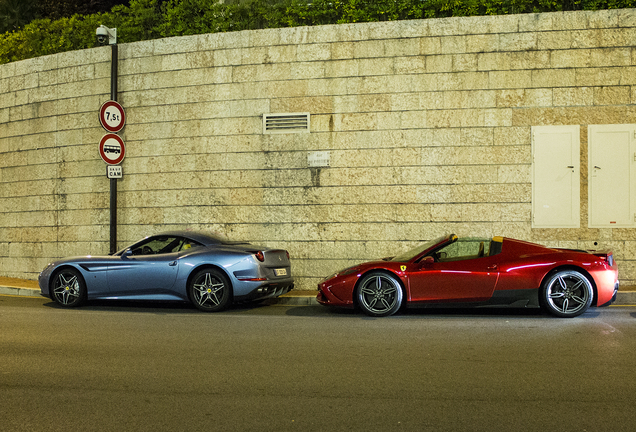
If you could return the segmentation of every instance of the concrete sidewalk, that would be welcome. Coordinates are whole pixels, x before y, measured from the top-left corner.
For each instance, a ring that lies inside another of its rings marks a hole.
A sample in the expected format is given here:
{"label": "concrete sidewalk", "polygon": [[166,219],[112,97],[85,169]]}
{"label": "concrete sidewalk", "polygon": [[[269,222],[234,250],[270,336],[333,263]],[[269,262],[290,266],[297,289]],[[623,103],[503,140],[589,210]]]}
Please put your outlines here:
{"label": "concrete sidewalk", "polygon": [[[37,281],[4,277],[0,277],[0,295],[12,295],[40,297],[40,290]],[[316,300],[317,291],[296,291],[294,290],[278,298],[266,300],[270,304],[295,305],[311,305],[318,304]],[[636,305],[636,287],[630,286],[623,289],[619,289],[614,305]]]}

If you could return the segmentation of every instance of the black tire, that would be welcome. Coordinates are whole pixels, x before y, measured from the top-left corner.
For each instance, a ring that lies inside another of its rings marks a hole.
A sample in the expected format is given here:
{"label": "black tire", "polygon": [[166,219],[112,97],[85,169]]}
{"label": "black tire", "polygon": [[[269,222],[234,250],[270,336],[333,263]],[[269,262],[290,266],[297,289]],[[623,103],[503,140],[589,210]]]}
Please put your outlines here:
{"label": "black tire", "polygon": [[591,305],[593,298],[593,288],[591,283],[588,278],[581,273],[575,270],[560,270],[550,275],[545,279],[541,289],[541,294],[540,302],[543,308],[549,313],[557,317],[570,318],[578,316],[584,313]]}
{"label": "black tire", "polygon": [[390,274],[382,272],[373,272],[366,275],[360,280],[356,291],[357,303],[365,314],[375,317],[380,317],[392,315],[398,311],[402,304],[403,294],[402,288],[400,283],[396,277]]}
{"label": "black tire", "polygon": [[188,287],[190,298],[195,307],[203,311],[210,312],[215,312],[220,311],[228,307],[231,302],[232,296],[232,288],[230,283],[225,274],[215,269],[209,269],[197,270]]}
{"label": "black tire", "polygon": [[64,268],[55,273],[52,279],[50,288],[51,292],[51,298],[62,307],[76,307],[82,304],[86,299],[87,295],[86,284],[81,274],[78,270],[71,268]]}

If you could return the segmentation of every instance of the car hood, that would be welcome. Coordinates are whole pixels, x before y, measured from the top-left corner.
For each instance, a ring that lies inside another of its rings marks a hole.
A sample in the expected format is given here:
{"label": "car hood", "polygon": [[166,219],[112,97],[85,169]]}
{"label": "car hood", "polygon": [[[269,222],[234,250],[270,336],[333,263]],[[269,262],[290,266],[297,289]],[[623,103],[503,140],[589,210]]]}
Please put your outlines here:
{"label": "car hood", "polygon": [[118,256],[113,256],[107,255],[103,256],[99,255],[86,255],[84,256],[80,256],[66,257],[52,262],[53,265],[56,265],[68,263],[76,263],[78,264],[83,263],[106,262],[111,262],[122,258]]}
{"label": "car hood", "polygon": [[104,265],[105,266],[116,261],[121,261],[121,257],[117,256],[103,256],[88,255],[82,256],[67,257],[60,259],[54,261],[48,264],[45,270],[50,270],[65,264],[69,264],[87,269],[90,267],[100,266]]}

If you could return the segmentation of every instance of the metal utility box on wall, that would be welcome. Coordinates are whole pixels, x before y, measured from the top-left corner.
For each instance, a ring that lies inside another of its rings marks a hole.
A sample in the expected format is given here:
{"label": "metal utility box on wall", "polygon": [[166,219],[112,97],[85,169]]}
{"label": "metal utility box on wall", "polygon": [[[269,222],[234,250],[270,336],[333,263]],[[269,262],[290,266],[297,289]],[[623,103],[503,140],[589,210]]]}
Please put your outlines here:
{"label": "metal utility box on wall", "polygon": [[565,126],[536,126],[532,128],[532,228],[580,228],[580,128],[577,124]]}
{"label": "metal utility box on wall", "polygon": [[636,125],[632,124],[617,125],[588,125],[588,180],[589,227],[593,228],[630,227],[636,227],[636,160]]}

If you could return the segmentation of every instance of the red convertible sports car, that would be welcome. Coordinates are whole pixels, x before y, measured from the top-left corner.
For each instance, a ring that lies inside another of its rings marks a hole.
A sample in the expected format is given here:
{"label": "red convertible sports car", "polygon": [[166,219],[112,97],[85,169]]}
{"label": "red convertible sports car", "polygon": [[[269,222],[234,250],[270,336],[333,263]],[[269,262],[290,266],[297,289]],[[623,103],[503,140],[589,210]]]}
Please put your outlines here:
{"label": "red convertible sports car", "polygon": [[558,317],[574,317],[583,313],[591,306],[607,306],[615,300],[619,284],[617,267],[611,251],[591,251],[551,248],[510,238],[496,237],[490,239],[460,238],[452,234],[431,241],[398,256],[361,264],[342,270],[319,283],[318,302],[324,305],[358,307],[371,316],[386,316],[394,314],[403,304],[409,307],[446,306],[487,306],[540,307]]}

